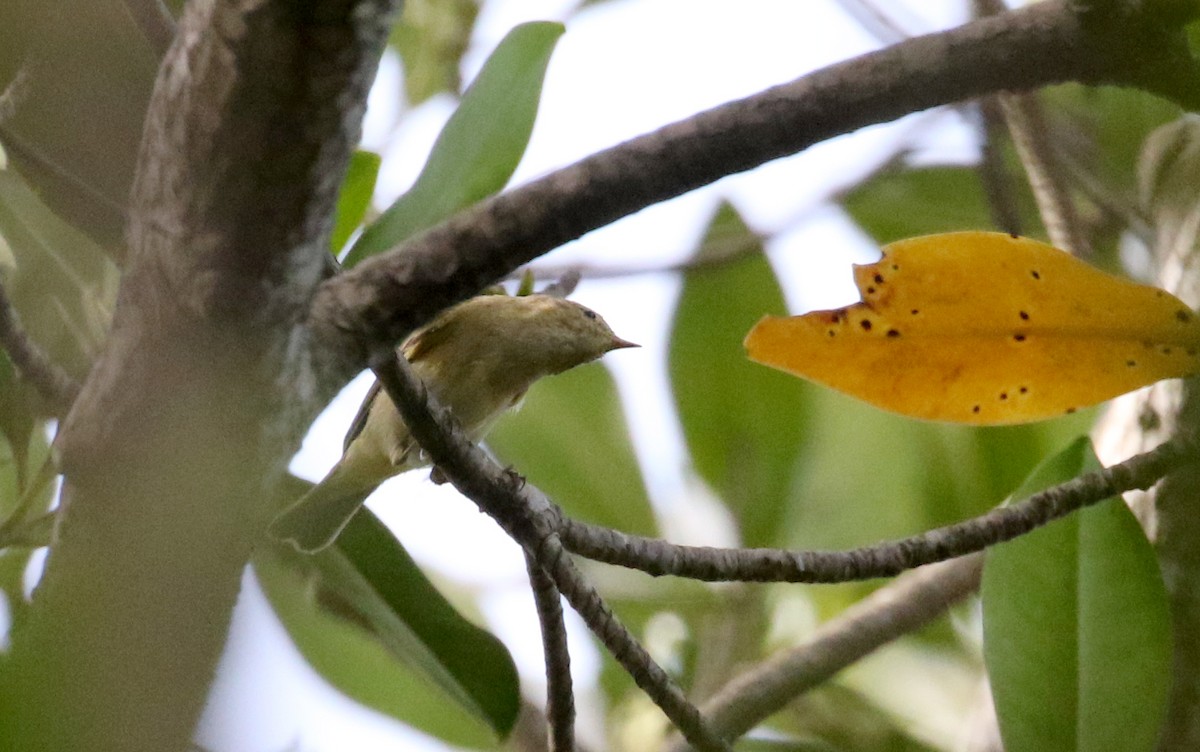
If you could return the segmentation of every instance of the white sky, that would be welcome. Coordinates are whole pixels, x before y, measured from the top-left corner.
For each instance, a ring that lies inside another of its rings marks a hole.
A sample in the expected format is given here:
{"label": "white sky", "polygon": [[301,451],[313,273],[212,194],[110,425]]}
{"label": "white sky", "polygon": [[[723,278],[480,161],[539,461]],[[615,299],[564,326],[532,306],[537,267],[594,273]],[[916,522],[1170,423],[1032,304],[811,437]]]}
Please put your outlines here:
{"label": "white sky", "polygon": [[[463,73],[470,77],[510,27],[527,20],[567,20],[568,29],[554,53],[532,142],[514,180],[519,183],[642,132],[879,46],[836,1],[613,0],[564,19],[577,3],[551,0],[492,1],[484,5]],[[873,259],[876,250],[828,200],[832,193],[855,182],[899,152],[910,151],[920,160],[965,161],[975,158],[974,137],[954,111],[917,114],[893,124],[869,128],[638,213],[555,251],[547,261],[640,265],[678,261],[691,253],[719,199],[731,199],[754,229],[772,235],[768,250],[785,285],[790,306],[797,311],[843,305],[856,300],[849,265]],[[447,749],[442,745],[348,700],[327,685],[302,661],[249,575],[214,695],[201,730],[200,743],[219,752]],[[683,445],[667,391],[665,365],[667,326],[679,284],[663,274],[584,282],[574,297],[601,312],[619,334],[644,346],[605,358],[618,380],[644,465],[679,470],[646,476],[657,509],[674,541],[727,542],[721,514],[707,506],[686,473]],[[538,629],[519,551],[471,504],[447,487],[435,488],[416,472],[389,482],[373,498],[372,507],[400,536],[417,561],[479,592],[491,628],[513,651],[530,697],[544,689]],[[370,103],[364,145],[385,154],[376,203],[386,205],[410,185],[454,103],[443,97],[401,115],[391,92],[398,91],[398,62],[388,57]],[[291,466],[297,474],[316,480],[336,461],[345,430],[369,381],[360,377],[320,418]],[[584,741],[601,750],[601,709],[585,700],[599,665],[597,654],[572,613],[573,672],[582,693],[580,731]],[[881,2],[910,34],[930,31],[963,21],[962,1],[940,0],[905,9]]]}

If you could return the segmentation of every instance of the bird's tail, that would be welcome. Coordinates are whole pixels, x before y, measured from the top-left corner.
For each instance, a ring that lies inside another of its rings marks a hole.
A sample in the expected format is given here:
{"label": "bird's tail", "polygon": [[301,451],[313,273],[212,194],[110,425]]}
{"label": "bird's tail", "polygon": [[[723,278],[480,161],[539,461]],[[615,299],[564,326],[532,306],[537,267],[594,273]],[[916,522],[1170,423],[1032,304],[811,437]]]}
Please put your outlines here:
{"label": "bird's tail", "polygon": [[274,519],[269,528],[270,535],[278,540],[290,543],[303,553],[314,553],[327,547],[333,542],[377,485],[364,486],[361,482],[339,476],[337,467],[325,479]]}

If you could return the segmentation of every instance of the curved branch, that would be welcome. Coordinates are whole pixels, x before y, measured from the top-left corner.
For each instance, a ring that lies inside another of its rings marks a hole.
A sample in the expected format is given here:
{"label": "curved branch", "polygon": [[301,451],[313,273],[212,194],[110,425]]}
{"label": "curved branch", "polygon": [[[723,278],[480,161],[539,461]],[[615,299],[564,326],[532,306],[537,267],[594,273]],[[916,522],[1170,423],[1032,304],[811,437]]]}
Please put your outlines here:
{"label": "curved branch", "polygon": [[446,306],[467,297],[543,253],[631,213],[733,174],[794,153],[825,139],[925,109],[1001,90],[1025,90],[1066,81],[1140,85],[1194,104],[1200,103],[1200,74],[1192,64],[1177,27],[1165,27],[1147,13],[1109,25],[1097,16],[1083,21],[1068,0],[1052,0],[976,21],[945,32],[918,37],[817,71],[795,81],[707,111],[603,151],[507,193],[492,198],[405,243],[400,249],[371,259],[321,286],[309,312],[314,333],[331,349],[330,378],[339,385],[365,364],[373,343],[394,342]]}
{"label": "curved branch", "polygon": [[[839,671],[891,641],[929,623],[978,588],[983,562],[981,553],[906,574],[851,606],[821,627],[802,645],[780,652],[732,680],[704,703],[701,709],[717,731],[728,739],[739,737],[802,693],[822,684]],[[687,746],[678,741],[670,747],[671,752],[685,752]]]}
{"label": "curved branch", "polygon": [[1179,437],[1121,463],[1080,477],[1038,493],[1021,502],[996,509],[972,519],[899,540],[842,552],[792,551],[777,549],[729,549],[674,545],[661,540],[632,535],[562,517],[558,530],[565,546],[574,553],[601,562],[637,569],[655,576],[672,575],[707,581],[742,581],[832,583],[892,576],[910,569],[980,551],[989,546],[1010,540],[1078,509],[1131,490],[1148,488],[1172,470],[1197,462],[1200,444],[1195,437]]}
{"label": "curved branch", "polygon": [[411,433],[442,474],[462,493],[473,501],[525,549],[620,664],[697,750],[708,752],[729,752],[730,746],[713,731],[675,683],[617,619],[603,599],[582,576],[563,547],[554,528],[556,510],[546,497],[517,475],[498,466],[458,428],[446,428],[449,414],[437,405],[403,359],[396,358],[393,347],[379,349],[371,362],[372,369],[399,411]]}
{"label": "curved branch", "polygon": [[78,394],[80,386],[43,351],[30,337],[20,322],[18,315],[2,285],[0,285],[0,344],[4,349],[22,377],[30,381],[50,406],[56,416],[64,416]]}

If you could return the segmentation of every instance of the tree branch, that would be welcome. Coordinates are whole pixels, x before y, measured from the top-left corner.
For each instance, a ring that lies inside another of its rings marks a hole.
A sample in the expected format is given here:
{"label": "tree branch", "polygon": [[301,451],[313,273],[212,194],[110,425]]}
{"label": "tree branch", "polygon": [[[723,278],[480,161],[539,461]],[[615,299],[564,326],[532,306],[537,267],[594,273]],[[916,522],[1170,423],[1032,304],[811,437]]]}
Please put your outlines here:
{"label": "tree branch", "polygon": [[28,335],[2,285],[0,285],[0,344],[8,354],[21,376],[31,382],[56,416],[64,416],[78,394],[80,387],[67,373],[56,365],[49,357]]}
{"label": "tree branch", "polygon": [[1092,254],[1091,245],[1083,228],[1052,140],[1044,110],[1035,93],[999,94],[1000,108],[1026,175],[1051,243],[1073,255],[1086,258]]}
{"label": "tree branch", "polygon": [[822,69],[797,80],[699,114],[598,153],[502,195],[494,197],[405,243],[399,250],[373,258],[321,286],[310,311],[315,335],[330,349],[329,377],[339,385],[365,364],[372,343],[394,342],[449,304],[468,297],[537,256],[619,218],[724,177],[797,152],[819,141],[921,110],[1002,90],[1025,90],[1069,80],[1142,86],[1193,104],[1200,104],[1200,74],[1192,63],[1178,27],[1165,27],[1148,14],[1122,19],[1119,27],[1092,16],[1083,24],[1070,2],[1060,0],[1034,4],[940,33],[923,36]]}
{"label": "tree branch", "polygon": [[[732,680],[703,704],[702,711],[718,732],[727,738],[738,738],[799,695],[825,682],[838,672],[886,644],[929,623],[978,588],[984,556],[977,554],[905,574],[853,605],[819,628],[813,636],[797,647],[779,653]],[[678,740],[669,747],[674,752],[684,752],[687,746]]]}
{"label": "tree branch", "polygon": [[562,517],[557,531],[570,552],[598,561],[636,569],[655,576],[672,575],[707,581],[742,581],[832,583],[892,576],[909,569],[969,554],[1014,538],[1076,510],[1130,490],[1148,488],[1169,472],[1197,462],[1200,444],[1195,438],[1181,436],[1117,465],[1085,475],[1033,495],[1023,501],[991,511],[976,518],[895,541],[842,552],[800,552],[777,549],[731,549],[685,546],[628,534]]}
{"label": "tree branch", "polygon": [[678,687],[620,623],[594,589],[582,577],[563,548],[554,529],[555,510],[547,498],[513,472],[502,469],[456,427],[448,429],[449,415],[432,399],[404,360],[396,357],[393,347],[381,348],[371,362],[372,369],[397,408],[414,437],[444,476],[461,492],[488,514],[532,557],[614,657],[696,749],[705,751],[730,750],[729,745],[715,734]]}
{"label": "tree branch", "polygon": [[575,708],[566,629],[558,591],[549,575],[543,571],[531,554],[526,552],[526,563],[541,628],[547,683],[547,707],[546,712],[551,752],[572,752],[575,748],[574,733]]}

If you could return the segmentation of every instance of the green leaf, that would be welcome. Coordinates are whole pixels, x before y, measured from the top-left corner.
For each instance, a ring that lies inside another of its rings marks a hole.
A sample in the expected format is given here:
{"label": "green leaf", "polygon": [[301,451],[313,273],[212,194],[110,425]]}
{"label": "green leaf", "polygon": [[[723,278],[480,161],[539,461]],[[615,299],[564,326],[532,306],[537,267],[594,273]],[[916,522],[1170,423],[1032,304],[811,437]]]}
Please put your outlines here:
{"label": "green leaf", "polygon": [[0,169],[0,232],[11,251],[15,266],[4,278],[6,290],[30,337],[49,354],[56,363],[78,378],[85,376],[108,331],[118,280],[118,270],[89,238],[60,219],[47,207],[15,171]]}
{"label": "green leaf", "polygon": [[382,524],[365,508],[353,518],[334,546],[310,558],[281,545],[258,553],[254,566],[270,602],[307,661],[330,682],[355,699],[451,743],[476,748],[494,746],[514,725],[520,701],[517,673],[509,653],[496,638],[464,619],[441,595]]}
{"label": "green leaf", "polygon": [[[936,166],[917,168],[896,167],[879,172],[844,195],[841,204],[854,219],[873,239],[882,244],[916,236],[962,230],[984,229],[992,226],[993,218],[976,168],[956,166]],[[1023,231],[1026,235],[1039,232],[1041,227],[1036,210],[1026,188],[1019,184],[1017,194]]]}
{"label": "green leaf", "polygon": [[1061,129],[1061,135],[1069,137],[1074,159],[1082,161],[1085,168],[1100,183],[1132,200],[1135,193],[1134,183],[1143,142],[1152,130],[1178,117],[1182,113],[1179,106],[1159,96],[1132,88],[1086,86],[1081,84],[1069,83],[1046,90],[1045,97],[1049,111],[1060,113],[1059,122],[1050,121],[1051,126]]}
{"label": "green leaf", "polygon": [[502,419],[489,434],[487,444],[502,462],[510,464],[574,517],[634,534],[653,535],[657,529],[612,377],[602,365],[593,363],[538,382],[530,391],[521,410]]}
{"label": "green leaf", "polygon": [[[1007,752],[1147,752],[1154,748],[1164,715],[1170,678],[1171,636],[1166,594],[1154,553],[1141,528],[1121,499],[1114,498],[1076,513],[1025,536],[988,550],[983,578],[984,651],[1003,739]],[[1020,498],[1100,466],[1084,437],[1038,467],[1014,498]]]}
{"label": "green leaf", "polygon": [[776,278],[759,245],[730,206],[723,206],[709,228],[701,256],[715,244],[726,250],[737,237],[754,252],[713,265],[698,265],[685,273],[683,291],[675,313],[669,353],[669,376],[693,465],[703,479],[717,492],[739,523],[745,545],[769,546],[780,539],[780,526],[791,492],[797,464],[803,452],[813,386],[748,361],[741,342],[754,323],[767,313],[784,314],[786,306]]}
{"label": "green leaf", "polygon": [[559,23],[539,22],[517,26],[504,38],[462,97],[462,101],[441,132],[427,162],[413,187],[384,212],[377,222],[367,228],[346,257],[344,265],[348,267],[385,250],[451,216],[455,212],[499,191],[508,181],[525,150],[537,112],[543,79],[553,48],[565,28]]}
{"label": "green leaf", "polygon": [[390,42],[398,51],[402,59],[407,99],[410,104],[417,105],[439,92],[458,92],[460,85],[460,67],[461,59],[468,46],[479,8],[478,0],[406,0],[400,21],[394,28]]}
{"label": "green leaf", "polygon": [[353,154],[338,197],[335,216],[335,225],[331,235],[331,249],[336,256],[341,251],[353,233],[363,221],[371,202],[382,158],[376,153],[357,149]]}

